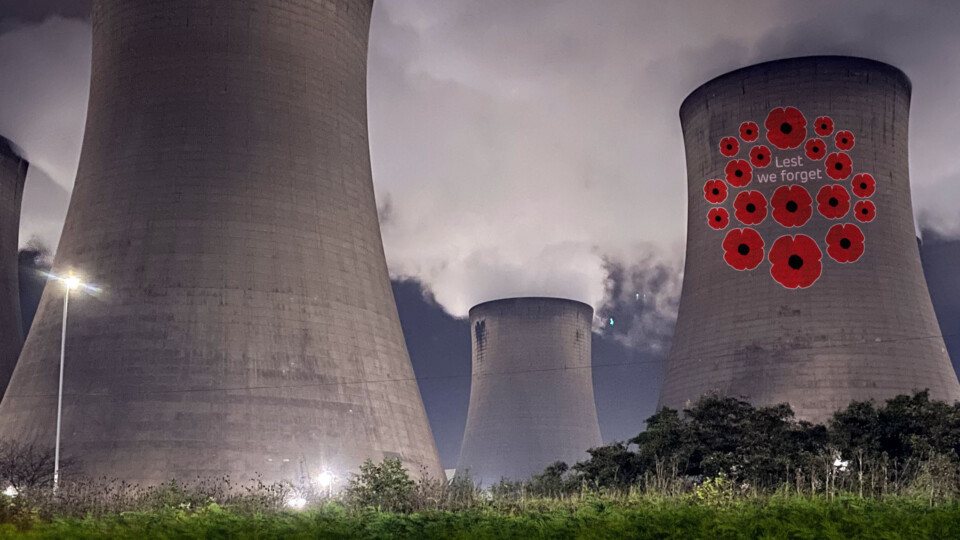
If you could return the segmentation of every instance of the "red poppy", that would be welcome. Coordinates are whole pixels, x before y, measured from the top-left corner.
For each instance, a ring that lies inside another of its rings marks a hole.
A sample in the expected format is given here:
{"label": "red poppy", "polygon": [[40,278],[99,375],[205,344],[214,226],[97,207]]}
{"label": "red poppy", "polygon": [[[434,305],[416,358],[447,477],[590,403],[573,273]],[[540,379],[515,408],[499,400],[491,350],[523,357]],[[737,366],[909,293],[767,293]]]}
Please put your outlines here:
{"label": "red poppy", "polygon": [[828,175],[835,180],[843,180],[849,177],[852,171],[852,161],[848,155],[842,152],[838,152],[829,154],[826,159],[826,171]]}
{"label": "red poppy", "polygon": [[793,107],[774,108],[766,118],[765,125],[767,132],[766,136],[768,141],[779,149],[791,149],[798,148],[806,138],[806,119],[799,110]]}
{"label": "red poppy", "polygon": [[815,138],[810,138],[805,145],[805,153],[808,158],[812,160],[820,160],[826,155],[825,151],[826,147],[822,140]]}
{"label": "red poppy", "polygon": [[789,289],[806,288],[815,283],[822,273],[822,253],[816,242],[806,235],[797,235],[795,236],[784,236],[777,239],[770,250],[768,258],[771,263],[771,275],[776,282]]}
{"label": "red poppy", "polygon": [[863,200],[857,202],[854,208],[854,215],[857,220],[864,223],[873,221],[876,216],[876,208],[873,202],[869,200]]}
{"label": "red poppy", "polygon": [[728,191],[726,183],[722,180],[718,179],[711,179],[706,182],[704,188],[704,195],[706,200],[712,204],[718,204],[722,203],[726,200]]}
{"label": "red poppy", "polygon": [[852,183],[852,191],[857,197],[864,198],[869,198],[875,193],[875,179],[869,173],[862,173],[854,176]]}
{"label": "red poppy", "polygon": [[710,227],[716,230],[725,229],[729,222],[729,214],[727,210],[721,207],[714,207],[708,213],[708,223]]}
{"label": "red poppy", "polygon": [[752,142],[758,139],[759,133],[759,129],[756,123],[750,121],[741,123],[739,130],[739,134],[741,139],[746,142]]}
{"label": "red poppy", "polygon": [[756,269],[762,261],[764,256],[764,243],[762,237],[754,230],[747,228],[733,229],[728,232],[722,244],[724,251],[724,260],[732,267],[740,271]]}
{"label": "red poppy", "polygon": [[859,227],[853,224],[837,224],[830,229],[826,237],[827,249],[828,255],[834,260],[840,263],[851,263],[856,261],[861,257],[864,252],[864,236]]}
{"label": "red poppy", "polygon": [[849,131],[839,131],[835,137],[835,143],[837,148],[841,150],[849,150],[854,147],[855,142],[854,135]]}
{"label": "red poppy", "polygon": [[831,118],[826,116],[821,116],[816,119],[815,124],[815,132],[820,136],[828,136],[832,133],[834,128],[834,124]]}
{"label": "red poppy", "polygon": [[725,166],[725,173],[727,182],[732,186],[740,188],[749,184],[752,179],[752,169],[749,163],[745,160],[732,160]]}
{"label": "red poppy", "polygon": [[737,155],[739,151],[739,143],[736,138],[730,137],[724,137],[720,142],[720,151],[723,156],[730,157]]}
{"label": "red poppy", "polygon": [[807,190],[803,187],[796,185],[778,187],[771,198],[772,214],[775,221],[785,227],[798,227],[804,225],[810,218],[812,214],[812,199]]}
{"label": "red poppy", "polygon": [[825,185],[819,191],[817,196],[818,208],[820,214],[829,219],[837,219],[841,218],[847,214],[850,208],[850,195],[842,185]]}
{"label": "red poppy", "polygon": [[769,148],[764,145],[759,145],[752,148],[749,154],[750,156],[750,161],[753,167],[760,168],[767,167],[771,161],[771,154]]}
{"label": "red poppy", "polygon": [[734,202],[735,214],[738,220],[747,225],[755,225],[761,223],[765,218],[767,214],[767,202],[763,194],[758,191],[744,191],[738,194]]}

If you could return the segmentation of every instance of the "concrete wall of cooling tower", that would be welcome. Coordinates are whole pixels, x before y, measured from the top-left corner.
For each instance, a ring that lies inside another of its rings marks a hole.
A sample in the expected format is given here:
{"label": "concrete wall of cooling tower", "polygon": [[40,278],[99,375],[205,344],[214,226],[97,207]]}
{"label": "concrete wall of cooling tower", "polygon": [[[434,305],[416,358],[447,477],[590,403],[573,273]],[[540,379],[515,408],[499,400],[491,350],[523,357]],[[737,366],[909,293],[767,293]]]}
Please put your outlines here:
{"label": "concrete wall of cooling tower", "polygon": [[[366,105],[366,57],[372,0],[97,0],[93,9],[93,67],[88,119],[77,179],[53,271],[75,271],[103,289],[99,294],[76,293],[71,299],[68,327],[62,447],[65,455],[80,460],[79,472],[144,482],[225,474],[242,481],[259,471],[267,481],[302,478],[328,468],[342,477],[367,458],[399,457],[416,473],[423,466],[436,478],[443,474],[403,338],[383,253],[369,160]],[[63,287],[47,287],[8,393],[0,406],[0,437],[53,446]]]}
{"label": "concrete wall of cooling tower", "polygon": [[[884,63],[849,57],[806,57],[759,64],[725,74],[701,86],[684,101],[680,113],[687,158],[689,216],[684,282],[676,332],[660,403],[678,409],[710,391],[744,398],[759,404],[789,402],[802,418],[821,420],[853,399],[881,398],[928,387],[934,399],[960,399],[960,387],[946,352],[921,269],[910,196],[908,162],[908,116],[912,85],[901,71]],[[806,221],[788,199],[796,195],[803,208],[801,188],[812,200]],[[710,180],[721,181],[728,192],[722,201],[706,184]],[[736,176],[737,159],[750,165],[751,182]],[[763,200],[767,212],[762,222],[746,205]],[[729,237],[733,229],[749,229],[757,234],[741,232]]]}
{"label": "concrete wall of cooling tower", "polygon": [[475,481],[488,486],[503,477],[524,481],[558,460],[570,464],[587,458],[587,450],[602,444],[595,406],[591,370],[591,330],[593,311],[590,306],[576,301],[552,298],[513,298],[482,303],[470,310],[473,367],[468,415],[457,473],[469,473]]}
{"label": "concrete wall of cooling tower", "polygon": [[0,396],[5,389],[16,364],[23,342],[23,336],[20,310],[18,276],[18,255],[21,203],[28,163],[15,150],[7,139],[0,137]]}

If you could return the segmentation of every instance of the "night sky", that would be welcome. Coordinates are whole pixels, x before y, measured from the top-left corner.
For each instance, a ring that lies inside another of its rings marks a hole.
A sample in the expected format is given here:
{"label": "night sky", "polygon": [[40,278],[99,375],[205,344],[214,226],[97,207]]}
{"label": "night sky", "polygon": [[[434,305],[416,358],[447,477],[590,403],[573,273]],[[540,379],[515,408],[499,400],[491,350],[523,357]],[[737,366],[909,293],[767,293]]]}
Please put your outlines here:
{"label": "night sky", "polygon": [[[933,300],[955,364],[960,363],[960,161],[960,116],[959,9],[950,1],[914,3],[890,0],[855,3],[766,1],[721,2],[612,0],[377,0],[371,32],[368,93],[372,161],[385,247],[405,335],[444,465],[455,466],[469,398],[470,346],[466,312],[475,303],[501,297],[543,295],[573,298],[593,305],[598,312],[593,342],[594,380],[601,427],[606,442],[634,436],[654,409],[679,298],[686,216],[684,155],[677,111],[683,98],[698,85],[723,72],[760,61],[809,54],[853,54],[889,62],[904,70],[913,80],[910,144],[913,202],[924,241],[924,264]],[[90,73],[89,0],[0,0],[0,133],[19,146],[31,162],[24,203],[20,241],[56,246],[73,182],[82,140]]]}

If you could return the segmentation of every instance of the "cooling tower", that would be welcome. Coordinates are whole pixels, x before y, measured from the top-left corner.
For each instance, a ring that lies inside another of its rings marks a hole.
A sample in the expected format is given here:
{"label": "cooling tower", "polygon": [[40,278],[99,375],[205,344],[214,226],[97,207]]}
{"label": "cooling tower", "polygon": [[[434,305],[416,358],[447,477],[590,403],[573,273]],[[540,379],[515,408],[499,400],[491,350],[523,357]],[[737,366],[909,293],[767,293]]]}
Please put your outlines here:
{"label": "cooling tower", "polygon": [[7,139],[0,137],[0,396],[6,387],[16,364],[23,342],[23,337],[19,296],[18,259],[18,247],[22,196],[28,164],[14,149]]}
{"label": "cooling tower", "polygon": [[790,403],[801,419],[822,420],[852,400],[879,399],[927,388],[933,398],[953,401],[960,398],[960,386],[944,347],[920,264],[910,196],[908,165],[908,119],[911,85],[904,73],[888,65],[866,59],[842,57],[806,57],[764,63],[725,74],[699,87],[682,103],[680,114],[686,150],[688,181],[688,236],[683,288],[676,331],[660,401],[663,406],[683,408],[708,391],[744,398],[757,404]]}
{"label": "cooling tower", "polygon": [[466,426],[457,470],[458,474],[469,473],[474,481],[487,486],[504,478],[524,481],[558,460],[570,464],[588,458],[587,450],[602,445],[594,398],[591,369],[591,331],[593,311],[590,306],[576,301],[553,298],[511,298],[483,303],[472,308],[469,313],[472,337],[472,381]]}
{"label": "cooling tower", "polygon": [[[93,66],[88,118],[77,178],[53,272],[75,271],[103,290],[99,293],[74,292],[68,307],[62,451],[80,462],[79,472],[148,483],[169,479],[228,474],[243,482],[259,471],[265,480],[299,480],[327,468],[342,478],[367,458],[399,457],[415,475],[423,468],[440,479],[442,470],[403,338],[385,262],[370,170],[366,110],[366,56],[372,0],[97,0],[93,9]],[[0,436],[53,446],[63,287],[48,285],[8,393],[0,407]]]}

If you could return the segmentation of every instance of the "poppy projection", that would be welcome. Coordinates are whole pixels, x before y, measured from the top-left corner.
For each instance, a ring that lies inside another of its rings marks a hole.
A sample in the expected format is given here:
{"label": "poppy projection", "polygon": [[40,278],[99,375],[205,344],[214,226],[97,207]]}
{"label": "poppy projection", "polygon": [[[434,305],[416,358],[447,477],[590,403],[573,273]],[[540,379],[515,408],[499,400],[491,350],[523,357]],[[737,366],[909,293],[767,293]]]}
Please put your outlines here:
{"label": "poppy projection", "polygon": [[716,230],[721,230],[726,228],[729,223],[729,214],[727,210],[721,207],[709,209],[707,217],[709,226]]}
{"label": "poppy projection", "polygon": [[741,271],[757,269],[764,257],[764,243],[762,237],[754,229],[744,228],[729,231],[723,241],[724,259],[734,269]]}
{"label": "poppy projection", "polygon": [[[723,258],[727,265],[739,271],[756,270],[767,257],[772,279],[787,289],[804,289],[813,285],[822,276],[824,253],[835,263],[848,264],[860,261],[865,252],[865,232],[855,223],[837,223],[830,228],[822,244],[807,234],[779,235],[767,252],[763,237],[772,228],[799,229],[815,220],[871,222],[876,218],[876,205],[870,199],[877,190],[876,179],[869,173],[854,170],[854,161],[849,152],[857,145],[854,132],[837,125],[830,116],[817,116],[809,126],[807,118],[797,107],[783,106],[771,109],[762,123],[763,132],[758,123],[750,120],[740,123],[736,135],[726,135],[718,141],[720,154],[727,160],[723,170],[724,177],[707,180],[703,188],[706,201],[713,206],[707,212],[707,225],[714,230],[726,230],[733,217],[743,225],[760,228],[735,228],[728,231],[722,241]],[[760,186],[781,182],[771,195],[760,190]],[[803,185],[810,181],[826,182],[818,188],[809,189]],[[744,144],[758,141],[763,134],[768,144]],[[775,223],[762,225],[769,212]],[[731,207],[721,207],[729,198],[733,198]],[[765,172],[772,165],[780,171]],[[821,162],[815,169],[803,168]],[[753,189],[743,189],[752,183]]]}
{"label": "poppy projection", "polygon": [[812,215],[812,198],[805,188],[801,186],[794,185],[792,186],[781,186],[774,193],[771,199],[772,215],[775,221],[785,227],[799,227],[805,224]]}

